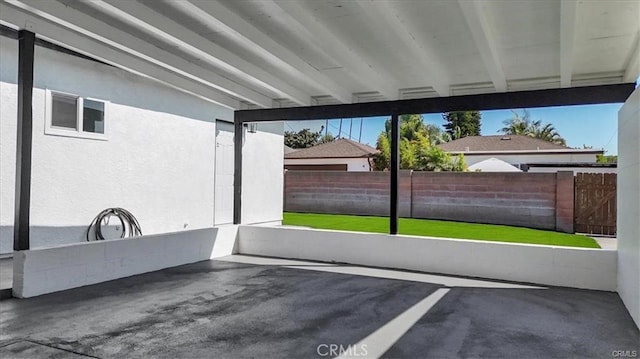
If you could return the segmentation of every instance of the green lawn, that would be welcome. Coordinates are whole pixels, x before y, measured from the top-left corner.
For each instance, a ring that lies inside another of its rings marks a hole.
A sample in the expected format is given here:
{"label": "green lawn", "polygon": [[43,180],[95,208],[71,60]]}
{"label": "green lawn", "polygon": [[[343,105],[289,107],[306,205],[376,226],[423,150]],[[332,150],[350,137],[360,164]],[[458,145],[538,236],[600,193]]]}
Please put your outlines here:
{"label": "green lawn", "polygon": [[[600,248],[598,244],[591,238],[585,236],[518,227],[446,221],[401,218],[399,222],[399,234],[467,239],[551,245],[592,248]],[[316,228],[363,232],[388,233],[388,225],[389,221],[387,217],[297,213],[286,212],[284,216],[283,224]]]}

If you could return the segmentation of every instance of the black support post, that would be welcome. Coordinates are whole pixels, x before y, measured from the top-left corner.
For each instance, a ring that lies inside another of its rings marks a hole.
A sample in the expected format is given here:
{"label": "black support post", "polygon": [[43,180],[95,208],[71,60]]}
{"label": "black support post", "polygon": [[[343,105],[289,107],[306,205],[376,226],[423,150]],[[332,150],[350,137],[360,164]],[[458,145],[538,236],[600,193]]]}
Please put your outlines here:
{"label": "black support post", "polygon": [[241,224],[241,213],[242,191],[242,154],[243,132],[243,123],[236,118],[234,125],[234,196],[233,219],[233,224]]}
{"label": "black support post", "polygon": [[400,131],[399,130],[399,119],[397,114],[393,114],[391,118],[391,134],[390,167],[390,207],[389,218],[390,222],[389,229],[389,233],[393,235],[398,234],[399,202],[398,190],[399,184],[400,161],[399,154]]}
{"label": "black support post", "polygon": [[18,61],[18,106],[17,129],[15,200],[14,245],[14,251],[28,250],[30,246],[30,198],[31,176],[32,136],[33,131],[32,110],[33,78],[35,33],[21,29],[18,33],[19,46]]}

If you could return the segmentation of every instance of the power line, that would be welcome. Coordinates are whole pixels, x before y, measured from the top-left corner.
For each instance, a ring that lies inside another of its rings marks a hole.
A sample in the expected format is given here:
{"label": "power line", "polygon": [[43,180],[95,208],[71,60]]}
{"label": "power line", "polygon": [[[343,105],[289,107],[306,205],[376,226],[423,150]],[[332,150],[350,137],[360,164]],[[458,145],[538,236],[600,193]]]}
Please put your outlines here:
{"label": "power line", "polygon": [[613,139],[615,135],[617,135],[618,130],[616,125],[616,128],[615,128],[613,133],[603,148],[603,149],[607,147]]}

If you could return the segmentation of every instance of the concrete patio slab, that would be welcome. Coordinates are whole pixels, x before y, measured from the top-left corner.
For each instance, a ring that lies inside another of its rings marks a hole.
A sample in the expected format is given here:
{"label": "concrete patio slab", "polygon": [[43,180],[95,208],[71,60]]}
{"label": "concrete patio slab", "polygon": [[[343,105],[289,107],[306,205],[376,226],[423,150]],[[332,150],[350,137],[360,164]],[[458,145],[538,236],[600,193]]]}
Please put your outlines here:
{"label": "concrete patio slab", "polygon": [[[246,262],[206,261],[29,299],[0,301],[0,357],[66,357],[55,350],[64,350],[68,357],[83,355],[102,358],[229,358],[334,357],[339,354],[379,356],[398,358],[433,357],[576,357],[611,357],[612,350],[638,350],[639,332],[615,293],[516,285],[510,288],[503,283],[494,287],[487,285],[475,287],[463,286],[464,279],[452,278],[453,287],[447,283],[449,277],[398,271],[397,280],[389,269],[377,275],[374,267],[359,271],[349,270],[357,274],[339,273],[341,265],[300,262],[252,264],[250,257],[235,257]],[[340,346],[352,352],[328,351]],[[333,271],[317,270],[312,268],[331,267]],[[435,284],[421,280],[432,278]]]}

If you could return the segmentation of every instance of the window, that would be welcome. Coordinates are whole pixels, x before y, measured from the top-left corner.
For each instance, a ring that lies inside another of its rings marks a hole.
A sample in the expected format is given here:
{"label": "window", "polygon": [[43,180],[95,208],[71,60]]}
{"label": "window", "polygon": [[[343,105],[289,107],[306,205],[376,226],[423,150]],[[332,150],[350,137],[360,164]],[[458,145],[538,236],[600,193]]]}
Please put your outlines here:
{"label": "window", "polygon": [[45,134],[106,140],[106,122],[107,102],[89,98],[85,98],[75,95],[47,90],[46,94],[47,106],[47,117]]}

